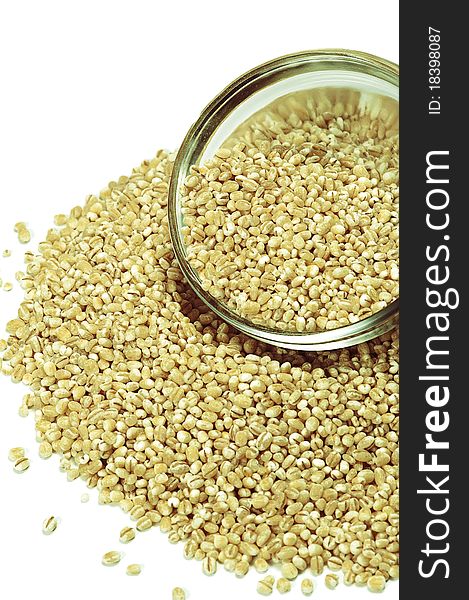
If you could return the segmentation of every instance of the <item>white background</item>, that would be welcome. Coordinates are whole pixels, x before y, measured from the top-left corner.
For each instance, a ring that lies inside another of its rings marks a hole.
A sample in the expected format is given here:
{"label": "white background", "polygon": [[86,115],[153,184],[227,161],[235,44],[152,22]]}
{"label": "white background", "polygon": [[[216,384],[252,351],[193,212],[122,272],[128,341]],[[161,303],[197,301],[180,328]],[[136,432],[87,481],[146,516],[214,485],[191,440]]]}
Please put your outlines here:
{"label": "white background", "polygon": [[[202,108],[231,80],[257,64],[283,54],[311,48],[340,47],[367,51],[398,62],[398,0],[275,1],[237,0],[200,1],[116,0],[0,0],[0,278],[12,281],[14,272],[21,268],[24,247],[20,248],[12,227],[17,220],[27,220],[33,231],[32,249],[42,239],[55,214],[82,203],[86,194],[98,192],[108,181],[126,173],[161,147],[175,149]],[[173,585],[185,586],[190,600],[255,599],[256,572],[239,581],[221,568],[214,578],[203,577],[199,563],[182,558],[182,547],[170,545],[157,530],[147,531],[126,547],[118,543],[118,532],[128,521],[119,509],[99,506],[93,491],[89,504],[80,504],[80,497],[86,488],[83,482],[68,483],[55,458],[43,462],[37,455],[33,418],[21,419],[16,413],[25,389],[0,376],[1,427],[0,444],[0,507],[1,523],[0,597],[22,600],[28,598],[81,600],[87,598],[170,600]],[[22,294],[17,283],[13,292],[0,291],[0,338],[6,322],[14,316]],[[28,473],[15,475],[7,458],[8,448],[19,445],[26,447],[32,463]],[[313,598],[371,598],[366,589],[342,587],[330,593],[319,580]],[[114,569],[100,566],[101,555],[112,548],[125,551],[124,561]],[[42,520],[53,513],[61,518],[59,529],[48,538],[41,534]],[[125,564],[138,561],[145,566],[139,578],[125,576]],[[390,600],[398,598],[398,584],[390,584],[381,597]],[[289,598],[302,598],[297,581]],[[11,248],[14,256],[3,260],[1,250]]]}

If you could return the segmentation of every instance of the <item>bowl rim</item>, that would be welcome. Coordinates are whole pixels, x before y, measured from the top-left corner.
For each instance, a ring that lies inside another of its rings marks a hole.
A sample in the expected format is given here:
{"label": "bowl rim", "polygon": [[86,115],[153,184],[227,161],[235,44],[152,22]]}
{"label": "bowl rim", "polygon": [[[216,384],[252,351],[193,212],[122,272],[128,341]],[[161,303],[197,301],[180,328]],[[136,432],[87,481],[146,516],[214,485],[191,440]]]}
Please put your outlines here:
{"label": "bowl rim", "polygon": [[285,71],[294,70],[298,73],[312,71],[337,69],[339,63],[347,70],[354,70],[380,78],[398,87],[399,83],[399,66],[388,60],[365,52],[333,48],[329,49],[308,50],[284,55],[261,64],[245,72],[226,86],[214,99],[209,102],[188,131],[176,155],[168,195],[168,221],[173,250],[183,275],[196,295],[217,315],[240,332],[263,342],[284,348],[303,350],[325,350],[343,348],[369,340],[383,334],[397,326],[399,319],[399,297],[381,310],[355,323],[328,330],[313,332],[279,331],[251,321],[237,314],[204,290],[196,273],[185,258],[185,246],[179,220],[179,190],[191,166],[196,163],[191,158],[196,152],[196,145],[203,147],[234,106],[246,99],[263,87],[262,82],[267,84],[287,78]]}

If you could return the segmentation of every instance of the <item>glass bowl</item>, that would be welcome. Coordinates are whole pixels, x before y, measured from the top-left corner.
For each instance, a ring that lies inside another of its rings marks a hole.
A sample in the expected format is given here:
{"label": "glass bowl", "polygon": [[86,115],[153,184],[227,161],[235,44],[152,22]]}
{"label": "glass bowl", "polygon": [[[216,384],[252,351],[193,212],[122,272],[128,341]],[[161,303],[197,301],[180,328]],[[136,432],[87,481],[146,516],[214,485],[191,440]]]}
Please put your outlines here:
{"label": "glass bowl", "polygon": [[346,347],[361,343],[386,333],[397,325],[399,316],[398,299],[377,312],[354,323],[331,329],[312,332],[283,331],[254,323],[238,314],[204,289],[199,274],[189,263],[182,230],[184,224],[181,189],[193,165],[198,165],[213,157],[216,151],[237,131],[265,107],[288,95],[321,89],[346,90],[359,93],[361,97],[376,95],[397,103],[399,96],[399,69],[397,65],[381,58],[361,52],[337,49],[327,49],[301,52],[281,57],[263,64],[241,76],[225,88],[202,112],[200,116],[188,132],[176,156],[169,192],[168,207],[169,228],[174,251],[182,272],[194,292],[223,320],[240,331],[258,340],[283,348],[299,350],[328,350]]}

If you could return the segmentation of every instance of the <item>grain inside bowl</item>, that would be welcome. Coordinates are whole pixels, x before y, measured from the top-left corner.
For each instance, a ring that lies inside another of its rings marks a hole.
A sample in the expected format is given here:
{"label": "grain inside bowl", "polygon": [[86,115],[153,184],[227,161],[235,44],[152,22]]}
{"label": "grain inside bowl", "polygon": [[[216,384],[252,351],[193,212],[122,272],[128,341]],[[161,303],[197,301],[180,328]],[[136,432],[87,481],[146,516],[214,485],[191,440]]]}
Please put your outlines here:
{"label": "grain inside bowl", "polygon": [[230,310],[255,324],[279,331],[316,332],[353,324],[381,310],[399,297],[399,259],[398,205],[399,201],[398,142],[398,103],[385,97],[346,90],[323,89],[293,94],[276,101],[252,117],[230,137],[211,159],[193,167],[182,188],[183,232],[188,262],[197,274],[204,290]]}

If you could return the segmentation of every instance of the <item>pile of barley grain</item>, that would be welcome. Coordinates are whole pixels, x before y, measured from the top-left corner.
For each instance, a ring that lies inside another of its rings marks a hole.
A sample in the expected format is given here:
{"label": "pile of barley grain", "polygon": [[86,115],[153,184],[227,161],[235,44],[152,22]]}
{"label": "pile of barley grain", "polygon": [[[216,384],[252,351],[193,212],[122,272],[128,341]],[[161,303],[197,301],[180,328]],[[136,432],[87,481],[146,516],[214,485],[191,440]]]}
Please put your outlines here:
{"label": "pile of barley grain", "polygon": [[[319,575],[325,567],[344,573],[344,582],[365,585],[372,576],[373,588],[398,575],[398,339],[397,332],[346,351],[302,355],[268,348],[229,329],[195,297],[183,279],[174,258],[167,227],[167,192],[172,163],[166,152],[155,157],[71,211],[69,218],[57,219],[64,226],[50,231],[37,256],[28,255],[25,298],[15,319],[8,323],[8,346],[4,354],[3,372],[30,386],[25,405],[34,410],[41,457],[59,454],[70,479],[81,477],[98,488],[102,503],[118,503],[135,521],[139,532],[158,524],[173,543],[183,539],[185,556],[203,561],[203,572],[213,574],[220,563],[241,577],[252,566],[264,573],[270,563],[281,564],[282,578],[290,580],[306,570]],[[130,541],[133,532],[121,532]]]}
{"label": "pile of barley grain", "polygon": [[328,101],[322,94],[316,102],[314,93],[283,100],[266,109],[231,137],[212,159],[199,166],[194,166],[182,189],[182,202],[185,224],[183,231],[189,263],[199,275],[203,288],[242,317],[277,330],[307,332],[336,328],[356,322],[386,307],[399,296],[398,237],[398,144],[397,115],[378,98],[364,106],[362,97],[355,94],[345,106],[343,99]]}

